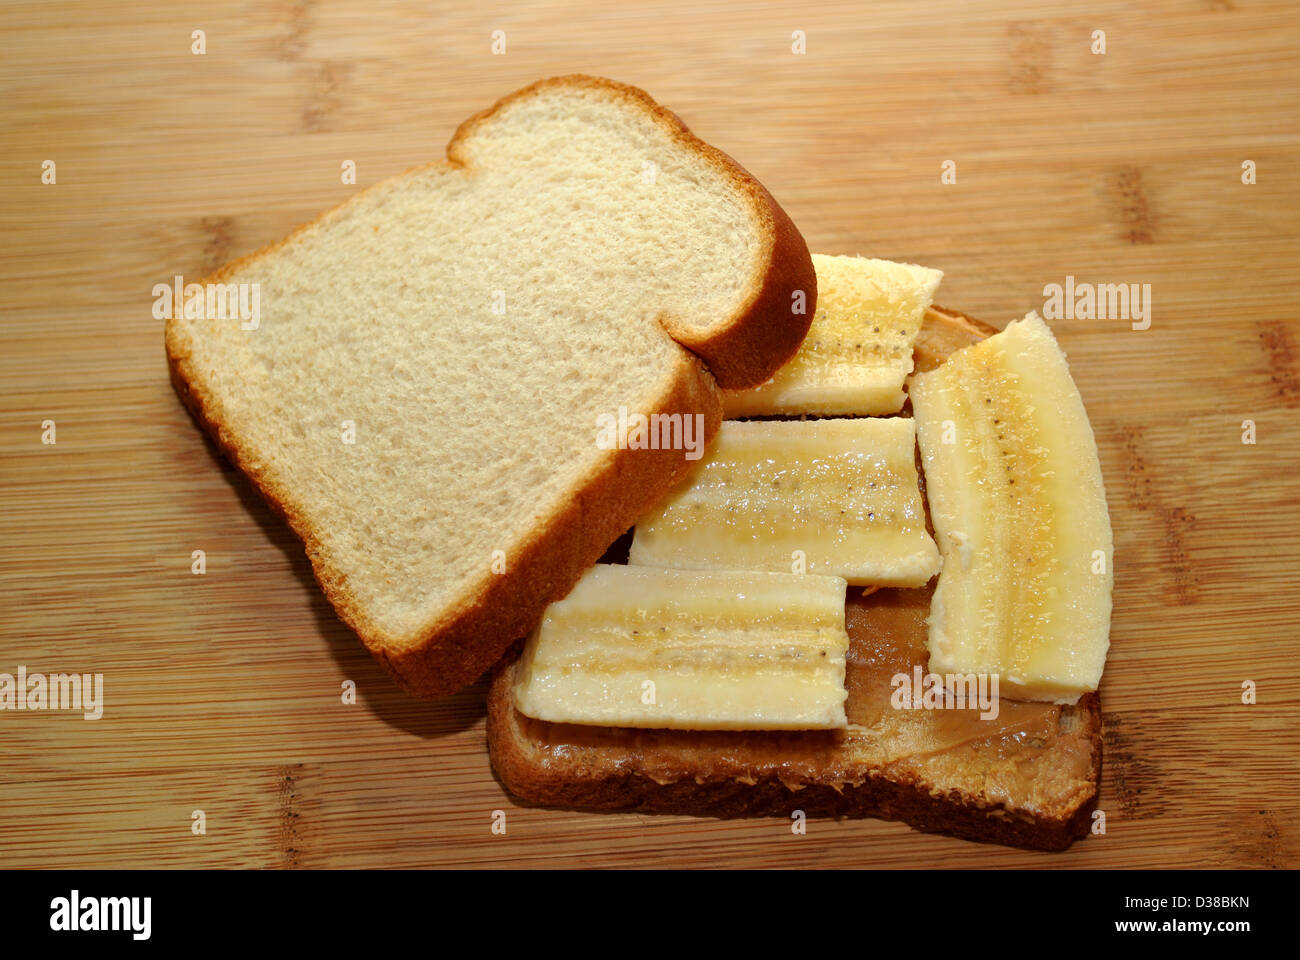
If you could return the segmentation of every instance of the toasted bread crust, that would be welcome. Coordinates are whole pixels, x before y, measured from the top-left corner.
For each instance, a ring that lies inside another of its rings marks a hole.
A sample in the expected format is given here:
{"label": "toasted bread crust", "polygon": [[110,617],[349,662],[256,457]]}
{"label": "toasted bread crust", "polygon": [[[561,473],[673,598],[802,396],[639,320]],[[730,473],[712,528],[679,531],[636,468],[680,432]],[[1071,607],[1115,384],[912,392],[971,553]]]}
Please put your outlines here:
{"label": "toasted bread crust", "polygon": [[[404,689],[420,698],[446,697],[476,680],[517,639],[533,628],[548,603],[561,598],[606,548],[683,476],[691,464],[675,450],[617,450],[589,475],[565,507],[541,522],[501,576],[485,572],[476,588],[411,637],[393,636],[372,621],[348,586],[346,574],[330,562],[308,518],[293,507],[293,495],[256,467],[253,458],[225,423],[217,398],[204,387],[189,349],[170,320],[164,336],[171,380],[180,400],[228,459],[251,479],[261,495],[303,541],[317,581],[337,612]],[[516,92],[462,123],[447,146],[447,160],[416,166],[399,177],[430,167],[465,168],[459,148],[480,124],[511,101],[552,85],[589,86],[612,92],[649,111],[678,139],[724,172],[732,184],[752,199],[759,222],[770,228],[760,259],[767,267],[736,317],[703,335],[661,317],[665,329],[687,350],[674,370],[666,370],[658,402],[643,413],[704,414],[707,438],[714,436],[721,422],[722,408],[716,380],[741,387],[762,382],[797,350],[811,322],[817,292],[812,262],[803,239],[767,191],[725,154],[695,138],[680,120],[639,89],[599,78],[578,75],[545,79]],[[340,215],[361,193],[265,248],[228,264],[199,282],[221,283],[249,263],[274,253],[329,217]],[[791,290],[805,290],[808,311],[803,315],[791,313]],[[700,358],[717,366],[706,371]]]}
{"label": "toasted bread crust", "polygon": [[1099,698],[1088,693],[1073,710],[1079,726],[1070,736],[1091,745],[1091,790],[1044,810],[1031,810],[958,789],[940,790],[911,771],[885,766],[872,769],[857,782],[788,779],[767,769],[726,776],[707,771],[685,758],[678,769],[669,771],[657,766],[653,777],[638,768],[634,756],[617,763],[578,749],[565,752],[563,763],[550,762],[538,752],[514,706],[514,660],[508,657],[496,667],[488,698],[487,733],[492,765],[505,789],[525,804],[577,809],[618,810],[727,818],[790,817],[796,809],[811,817],[867,817],[901,821],[918,830],[1036,850],[1061,851],[1089,832],[1102,765]]}

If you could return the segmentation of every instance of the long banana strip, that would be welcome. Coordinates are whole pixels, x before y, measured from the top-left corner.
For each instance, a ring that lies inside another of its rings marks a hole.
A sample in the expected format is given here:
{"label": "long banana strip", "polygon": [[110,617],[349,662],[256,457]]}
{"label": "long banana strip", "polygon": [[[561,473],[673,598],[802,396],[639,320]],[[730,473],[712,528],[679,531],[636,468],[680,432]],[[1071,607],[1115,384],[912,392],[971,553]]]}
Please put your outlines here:
{"label": "long banana strip", "polygon": [[780,414],[833,416],[890,414],[899,411],[904,403],[903,383],[913,368],[913,344],[942,276],[941,271],[909,264],[866,258],[813,254],[818,284],[817,308],[807,336],[796,355],[766,383],[754,389],[724,391],[724,408],[727,418]]}
{"label": "long banana strip", "polygon": [[803,421],[724,421],[716,441],[689,479],[658,508],[638,522],[630,554],[631,563],[692,569],[759,570],[843,576],[851,585],[922,586],[939,570],[939,551],[927,530],[915,461],[915,428],[908,418],[807,420]]}
{"label": "long banana strip", "polygon": [[930,671],[945,674],[998,673],[1001,693],[1012,698],[1072,702],[1099,684],[1108,647],[1112,581],[1112,535],[1096,445],[1083,403],[1052,332],[1033,312],[996,335],[954,354],[934,372],[915,375],[909,388],[918,430],[931,516],[944,560],[929,620]]}
{"label": "long banana strip", "polygon": [[620,565],[598,565],[591,569],[564,600],[551,604],[522,654],[515,694],[517,708],[524,715],[553,722],[681,729],[808,729],[845,727],[845,663],[849,640],[845,627],[845,581],[839,578],[788,574],[685,571]]}

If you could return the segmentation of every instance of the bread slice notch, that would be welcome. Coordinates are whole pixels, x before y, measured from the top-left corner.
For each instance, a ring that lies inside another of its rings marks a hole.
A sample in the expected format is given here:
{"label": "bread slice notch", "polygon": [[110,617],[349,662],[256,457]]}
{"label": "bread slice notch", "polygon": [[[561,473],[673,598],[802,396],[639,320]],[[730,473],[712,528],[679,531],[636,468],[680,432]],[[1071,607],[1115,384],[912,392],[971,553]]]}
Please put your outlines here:
{"label": "bread slice notch", "polygon": [[[177,315],[166,324],[166,346],[174,387],[197,420],[303,540],[317,580],[343,620],[408,691],[423,698],[449,694],[478,678],[644,512],[691,468],[690,447],[714,435],[722,418],[719,386],[759,384],[797,350],[816,307],[816,281],[807,246],[787,216],[757,180],[640,90],[596,77],[568,76],[535,82],[460,125],[442,161],[420,166],[366,190],[281,241],[219,270],[203,283],[256,285],[259,321]],[[676,448],[610,445],[600,417],[680,415]]]}
{"label": "bread slice notch", "polygon": [[[894,677],[928,669],[927,624],[934,584],[920,589],[882,589],[865,597],[850,587],[845,616],[850,640],[846,677],[848,729],[811,732],[638,730],[546,722],[521,715],[513,703],[517,659],[508,656],[498,666],[488,696],[487,736],[492,764],[505,789],[526,804],[585,809],[630,810],[719,817],[790,816],[797,808],[809,816],[873,817],[902,821],[917,829],[1031,849],[1062,850],[1089,831],[1097,797],[1102,758],[1100,699],[1094,692],[1070,706],[1003,701],[997,718],[986,720],[967,710],[899,710],[893,705]],[[913,349],[917,370],[934,369],[951,353],[998,331],[957,311],[931,307]]]}

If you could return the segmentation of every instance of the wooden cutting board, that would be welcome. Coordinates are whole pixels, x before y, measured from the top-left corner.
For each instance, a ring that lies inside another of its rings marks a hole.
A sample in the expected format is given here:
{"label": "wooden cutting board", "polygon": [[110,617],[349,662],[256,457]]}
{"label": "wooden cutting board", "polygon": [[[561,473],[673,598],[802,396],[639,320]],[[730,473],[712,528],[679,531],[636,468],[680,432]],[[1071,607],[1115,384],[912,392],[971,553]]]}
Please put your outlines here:
{"label": "wooden cutting board", "polygon": [[[455,4],[213,3],[200,15],[150,3],[8,3],[0,14],[0,504],[0,671],[95,671],[105,676],[103,718],[34,711],[0,713],[0,857],[6,866],[1211,866],[1300,866],[1300,518],[1300,328],[1295,321],[1300,147],[1296,12],[1285,3],[1224,3],[1103,3],[1048,17],[1034,3],[841,3],[745,9],[735,4]],[[939,301],[1000,325],[1043,303],[1050,282],[1151,284],[1149,330],[1121,318],[1055,320],[1098,437],[1115,530],[1116,583],[1111,655],[1104,682],[1106,831],[1053,856],[960,842],[877,821],[812,822],[801,837],[784,822],[580,813],[516,807],[493,778],[484,745],[482,684],[439,704],[403,696],[323,601],[298,542],[203,440],[170,391],[151,288],[179,274],[191,279],[268,243],[364,186],[438,155],[459,120],[540,75],[600,73],[640,85],[768,184],[817,251],[911,259],[946,271]],[[192,574],[194,550],[205,551],[206,574]],[[205,54],[192,53],[192,31],[204,30]],[[347,160],[356,163],[356,186],[339,176]],[[493,834],[494,811],[505,811],[506,834]]]}

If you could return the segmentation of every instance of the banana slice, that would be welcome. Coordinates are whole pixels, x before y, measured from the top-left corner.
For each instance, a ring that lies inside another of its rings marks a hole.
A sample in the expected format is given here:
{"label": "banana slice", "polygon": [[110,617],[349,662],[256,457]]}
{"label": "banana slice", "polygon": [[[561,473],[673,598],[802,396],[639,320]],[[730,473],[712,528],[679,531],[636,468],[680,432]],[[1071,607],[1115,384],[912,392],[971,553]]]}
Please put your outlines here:
{"label": "banana slice", "polygon": [[687,571],[620,565],[598,565],[588,571],[566,598],[550,605],[522,653],[515,693],[516,708],[526,716],[553,722],[616,726],[708,730],[814,729],[846,727],[845,663],[849,640],[845,625],[846,582],[841,578],[786,574]]}
{"label": "banana slice", "polygon": [[1033,312],[996,335],[955,353],[935,371],[914,376],[909,388],[922,452],[930,512],[944,560],[929,620],[930,671],[941,674],[998,673],[1001,692],[1011,698],[1071,703],[1098,685],[1107,655],[1112,585],[1112,535],[1096,445],[1083,403],[1052,332]]}
{"label": "banana slice", "polygon": [[630,552],[630,563],[695,569],[758,570],[836,575],[858,586],[923,586],[939,569],[939,551],[927,530],[915,459],[915,427],[910,418],[724,422],[713,445],[689,479],[662,506],[638,522]]}
{"label": "banana slice", "polygon": [[903,383],[912,368],[913,345],[943,272],[919,266],[876,259],[813,254],[818,284],[817,308],[807,336],[796,355],[768,382],[754,389],[723,391],[725,416],[732,418],[774,414],[835,416],[892,414],[900,410],[904,402]]}

